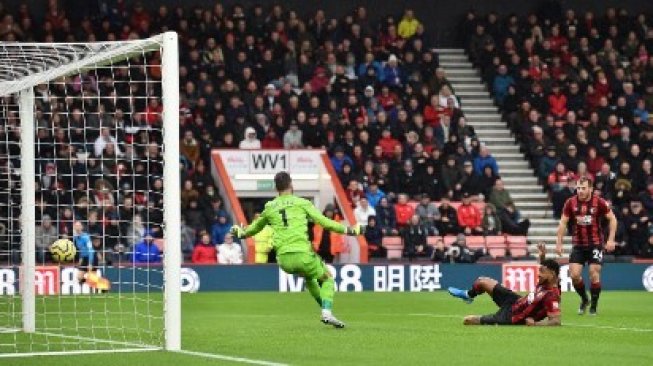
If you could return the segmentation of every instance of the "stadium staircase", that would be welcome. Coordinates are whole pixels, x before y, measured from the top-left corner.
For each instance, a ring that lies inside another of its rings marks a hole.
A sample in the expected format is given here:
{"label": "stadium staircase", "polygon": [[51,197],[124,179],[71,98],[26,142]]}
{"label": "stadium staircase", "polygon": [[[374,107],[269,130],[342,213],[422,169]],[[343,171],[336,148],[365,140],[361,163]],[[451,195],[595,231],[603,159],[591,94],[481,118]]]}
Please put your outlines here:
{"label": "stadium staircase", "polygon": [[[460,98],[462,109],[469,125],[473,126],[481,142],[488,146],[492,155],[497,159],[501,176],[516,205],[523,217],[528,218],[531,222],[528,239],[533,244],[542,241],[547,242],[550,254],[554,245],[557,227],[557,221],[552,216],[552,206],[542,186],[538,184],[534,171],[530,168],[525,156],[520,150],[508,127],[481,78],[479,72],[470,62],[463,49],[438,49],[441,67],[445,70],[447,78],[452,84],[456,95]],[[565,238],[565,252],[571,248],[569,238]],[[532,244],[531,251],[535,249]]]}

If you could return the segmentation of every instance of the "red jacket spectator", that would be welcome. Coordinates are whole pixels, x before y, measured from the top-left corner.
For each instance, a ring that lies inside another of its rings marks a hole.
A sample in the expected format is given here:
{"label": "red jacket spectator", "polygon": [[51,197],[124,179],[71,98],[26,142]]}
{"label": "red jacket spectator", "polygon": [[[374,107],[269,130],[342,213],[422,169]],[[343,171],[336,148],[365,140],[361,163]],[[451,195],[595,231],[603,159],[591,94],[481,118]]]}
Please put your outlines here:
{"label": "red jacket spectator", "polygon": [[554,85],[554,90],[558,89],[557,93],[555,92],[549,95],[548,99],[549,109],[550,114],[558,118],[564,118],[567,113],[567,98],[564,94],[559,92],[559,87]]}
{"label": "red jacket spectator", "polygon": [[399,141],[392,136],[390,131],[391,130],[387,129],[382,132],[382,138],[378,140],[378,144],[382,149],[384,158],[392,158],[394,152],[395,146],[399,145]]}
{"label": "red jacket spectator", "polygon": [[284,148],[283,144],[276,134],[276,132],[274,128],[270,128],[267,133],[266,135],[261,142],[261,147],[264,149],[282,149]]}
{"label": "red jacket spectator", "polygon": [[217,264],[217,252],[215,247],[209,241],[208,245],[202,243],[198,243],[193,250],[192,255],[192,263],[201,264]]}
{"label": "red jacket spectator", "polygon": [[588,172],[593,175],[595,175],[600,171],[602,166],[605,162],[605,159],[602,157],[597,155],[596,148],[590,147],[588,150],[588,157],[586,161],[587,167]]}
{"label": "red jacket spectator", "polygon": [[403,198],[400,197],[399,202],[395,206],[395,210],[397,226],[402,227],[408,225],[410,219],[414,213],[414,208],[407,203],[407,199],[403,194]]}
{"label": "red jacket spectator", "polygon": [[423,115],[425,123],[430,126],[434,127],[438,127],[440,124],[440,115],[445,112],[443,107],[429,105],[424,108],[424,115]]}
{"label": "red jacket spectator", "polygon": [[473,205],[469,204],[462,204],[458,210],[458,221],[459,225],[463,228],[468,228],[473,229],[481,226],[482,220],[482,215],[479,209]]}

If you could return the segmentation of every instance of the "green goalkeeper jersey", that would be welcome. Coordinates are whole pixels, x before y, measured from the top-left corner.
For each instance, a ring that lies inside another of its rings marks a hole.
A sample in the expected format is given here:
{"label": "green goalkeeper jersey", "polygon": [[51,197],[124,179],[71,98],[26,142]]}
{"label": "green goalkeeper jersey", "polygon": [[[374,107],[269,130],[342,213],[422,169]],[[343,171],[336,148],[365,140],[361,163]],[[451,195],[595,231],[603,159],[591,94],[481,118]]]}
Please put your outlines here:
{"label": "green goalkeeper jersey", "polygon": [[309,219],[328,230],[340,233],[345,233],[346,229],[344,225],[326,217],[318,210],[313,205],[310,201],[290,194],[283,194],[266,203],[265,208],[259,218],[246,228],[245,233],[246,237],[253,236],[263,229],[266,225],[270,225],[274,231],[273,240],[273,246],[278,255],[286,253],[301,253],[313,251],[311,244],[308,239],[308,223]]}

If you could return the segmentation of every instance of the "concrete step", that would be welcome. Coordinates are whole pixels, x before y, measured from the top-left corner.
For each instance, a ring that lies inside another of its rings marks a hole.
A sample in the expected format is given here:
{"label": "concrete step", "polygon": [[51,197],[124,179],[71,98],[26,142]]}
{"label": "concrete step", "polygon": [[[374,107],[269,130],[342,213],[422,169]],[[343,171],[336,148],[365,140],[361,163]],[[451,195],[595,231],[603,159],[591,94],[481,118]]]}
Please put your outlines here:
{"label": "concrete step", "polygon": [[471,91],[467,91],[465,88],[464,91],[459,91],[457,88],[456,91],[455,95],[461,99],[462,99],[465,105],[469,104],[469,100],[472,99],[486,99],[492,101],[492,99],[490,99],[490,94],[482,89],[475,90]]}
{"label": "concrete step", "polygon": [[495,156],[495,157],[499,163],[500,161],[500,166],[503,171],[504,168],[513,169],[519,169],[519,168],[523,169],[530,170],[530,168],[527,161],[519,159],[500,159]]}
{"label": "concrete step", "polygon": [[552,216],[551,211],[552,210],[546,210],[534,209],[530,208],[524,209],[518,207],[522,216],[522,217],[531,219],[534,218],[541,218],[550,217]]}
{"label": "concrete step", "polygon": [[502,116],[495,112],[492,113],[472,111],[467,111],[466,114],[468,121],[476,123],[499,122],[503,123],[503,126],[506,126],[506,123],[502,121]]}
{"label": "concrete step", "polygon": [[525,162],[523,154],[519,153],[509,153],[500,152],[491,154],[499,161],[510,161],[507,159],[514,160],[512,161],[517,160]]}
{"label": "concrete step", "polygon": [[489,105],[490,106],[494,106],[494,102],[493,100],[489,98],[475,97],[469,97],[465,98],[461,98],[462,100],[463,106],[463,110],[468,107],[480,107]]}
{"label": "concrete step", "polygon": [[457,92],[457,94],[461,92],[472,91],[480,90],[485,91],[487,92],[487,88],[484,84],[480,83],[479,83],[475,85],[473,84],[461,84],[457,86],[453,85]]}
{"label": "concrete step", "polygon": [[460,48],[434,48],[436,49],[432,49],[441,57],[452,54],[459,55],[465,55],[465,53],[464,49]]}
{"label": "concrete step", "polygon": [[509,131],[508,131],[504,129],[476,129],[476,134],[482,138],[485,136],[501,137],[512,138]]}
{"label": "concrete step", "polygon": [[464,68],[466,69],[445,69],[447,77],[447,78],[457,76],[475,77],[478,78],[479,74],[477,70],[475,69],[468,69]]}
{"label": "concrete step", "polygon": [[453,84],[454,88],[457,88],[458,85],[465,84],[484,85],[481,80],[480,77],[476,76],[464,75],[447,75],[447,79]]}
{"label": "concrete step", "polygon": [[481,113],[485,114],[492,113],[497,113],[498,111],[497,107],[493,105],[491,106],[463,106],[462,108],[463,112],[472,114]]}
{"label": "concrete step", "polygon": [[542,193],[512,193],[511,191],[511,196],[515,202],[530,201],[535,201],[539,202],[544,201],[548,201],[548,197],[546,194]]}
{"label": "concrete step", "polygon": [[463,57],[458,57],[456,58],[450,58],[443,60],[441,60],[440,65],[442,67],[446,70],[455,69],[460,69],[464,68],[469,69],[473,69],[473,65],[468,61],[467,60],[462,58]]}
{"label": "concrete step", "polygon": [[502,180],[506,183],[506,188],[510,191],[510,184],[521,185],[527,185],[531,184],[539,189],[540,189],[539,184],[538,186],[536,177],[530,175],[528,176],[519,176],[515,177],[511,176],[504,176],[502,171],[500,168],[500,175],[502,176]]}

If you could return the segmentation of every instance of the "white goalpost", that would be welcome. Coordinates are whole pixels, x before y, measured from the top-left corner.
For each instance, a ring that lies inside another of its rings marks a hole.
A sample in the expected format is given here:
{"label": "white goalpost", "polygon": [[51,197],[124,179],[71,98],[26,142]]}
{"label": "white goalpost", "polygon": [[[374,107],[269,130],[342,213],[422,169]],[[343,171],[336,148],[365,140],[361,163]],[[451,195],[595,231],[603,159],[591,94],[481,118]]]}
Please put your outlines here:
{"label": "white goalpost", "polygon": [[[179,91],[178,39],[176,33],[168,32],[148,39],[94,43],[0,43],[0,358],[33,355],[143,351],[164,349],[174,351],[181,350],[180,245]],[[77,262],[55,263],[49,255],[48,246],[60,238],[72,239],[76,222],[82,224],[99,256],[95,270],[112,284],[108,292],[94,290],[78,280]]]}

